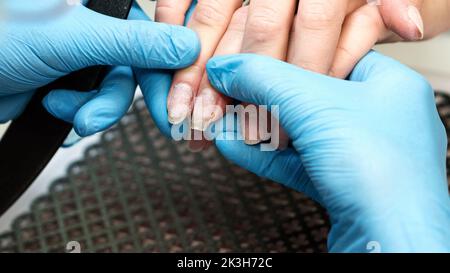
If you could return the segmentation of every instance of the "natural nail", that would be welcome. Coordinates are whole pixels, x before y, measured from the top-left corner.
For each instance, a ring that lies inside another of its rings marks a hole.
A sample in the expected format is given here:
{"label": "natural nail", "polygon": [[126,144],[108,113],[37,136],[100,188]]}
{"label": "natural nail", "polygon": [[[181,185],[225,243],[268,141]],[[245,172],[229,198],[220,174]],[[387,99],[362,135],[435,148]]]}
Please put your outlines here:
{"label": "natural nail", "polygon": [[216,103],[217,99],[217,95],[215,91],[211,88],[207,88],[202,90],[200,94],[195,101],[192,119],[192,129],[200,131],[206,131],[210,125],[218,119],[221,115],[221,109]]}
{"label": "natural nail", "polygon": [[424,25],[422,17],[419,11],[416,7],[411,5],[411,6],[408,7],[408,16],[410,19],[416,26],[420,34],[419,40],[424,38]]}
{"label": "natural nail", "polygon": [[168,119],[171,124],[176,125],[182,123],[188,116],[190,112],[191,108],[191,104],[193,96],[193,91],[190,85],[183,83],[175,85],[173,91],[170,96],[168,102]]}
{"label": "natural nail", "polygon": [[251,120],[251,118],[247,119],[245,113],[244,113],[240,115],[241,122],[240,123],[242,135],[244,139],[244,143],[248,145],[256,145],[260,143],[261,143],[261,141],[258,136],[258,126],[257,121]]}

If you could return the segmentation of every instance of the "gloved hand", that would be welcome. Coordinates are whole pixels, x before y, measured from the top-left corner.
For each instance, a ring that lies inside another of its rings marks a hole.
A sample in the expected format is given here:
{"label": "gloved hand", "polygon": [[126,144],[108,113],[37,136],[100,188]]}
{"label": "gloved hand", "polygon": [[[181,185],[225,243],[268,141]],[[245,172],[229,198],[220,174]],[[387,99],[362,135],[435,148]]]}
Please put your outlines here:
{"label": "gloved hand", "polygon": [[[98,124],[113,124],[120,120],[126,113],[127,110],[131,105],[135,87],[130,81],[124,81],[124,77],[114,77],[117,84],[128,86],[129,92],[113,92],[115,95],[104,95],[98,98],[93,95],[99,92],[89,95],[71,91],[62,91],[52,92],[45,101],[45,106],[54,116],[68,121],[73,120],[76,129],[78,124],[82,125],[86,130],[86,134],[78,133],[83,136],[91,135],[110,127],[108,126],[95,126]],[[166,102],[172,80],[172,76],[175,66],[171,70],[154,67],[133,67],[134,75],[141,88],[145,100],[148,106],[150,112],[156,124],[159,128],[166,136],[170,136],[171,129],[168,119]],[[150,21],[150,19],[135,2],[129,14],[128,20],[145,21]],[[180,46],[191,47],[191,57],[195,57],[191,62],[195,61],[200,49],[199,41],[188,41],[194,37],[185,37],[185,43],[181,43]],[[109,109],[114,110],[101,112],[88,110],[99,107],[97,105],[110,105]],[[192,11],[196,8],[197,1],[194,1],[186,16],[190,18]],[[104,122],[105,116],[110,122]],[[56,107],[58,105],[63,105],[63,107]],[[89,115],[83,114],[88,111]],[[181,56],[184,52],[180,52]],[[85,105],[89,105],[88,109]]]}
{"label": "gloved hand", "polygon": [[218,136],[216,144],[222,153],[230,160],[258,175],[277,181],[296,190],[303,192],[323,205],[329,213],[332,225],[329,237],[329,250],[333,252],[366,252],[374,246],[383,252],[403,252],[418,251],[431,252],[450,251],[450,202],[446,179],[446,150],[447,140],[444,128],[437,112],[432,89],[423,77],[397,62],[372,51],[357,66],[347,81],[312,73],[274,59],[252,55],[234,55],[214,58],[208,63],[207,70],[212,85],[226,95],[239,100],[267,106],[270,111],[274,105],[279,107],[281,125],[293,141],[293,147],[284,151],[264,152],[257,146],[248,146],[237,140],[236,132],[228,131]]}
{"label": "gloved hand", "polygon": [[72,1],[61,0],[21,1],[7,0],[2,2],[2,13],[8,15],[0,20],[0,87],[0,121],[5,122],[13,119],[20,114],[36,89],[49,83],[62,76],[85,67],[96,65],[115,65],[99,89],[88,93],[80,93],[69,90],[55,90],[43,101],[46,108],[56,116],[74,123],[74,128],[79,135],[84,136],[106,129],[126,113],[134,95],[136,84],[130,66],[148,69],[178,69],[192,64],[197,57],[200,47],[196,34],[192,31],[182,27],[172,26],[145,21],[125,21],[101,15],[90,10],[81,5],[71,5]]}

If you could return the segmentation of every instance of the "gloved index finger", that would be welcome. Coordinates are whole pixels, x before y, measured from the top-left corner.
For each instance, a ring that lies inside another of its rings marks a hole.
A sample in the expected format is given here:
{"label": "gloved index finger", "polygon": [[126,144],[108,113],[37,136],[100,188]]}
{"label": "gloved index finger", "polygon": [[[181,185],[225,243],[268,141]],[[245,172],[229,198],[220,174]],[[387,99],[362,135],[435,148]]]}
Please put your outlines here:
{"label": "gloved index finger", "polygon": [[[200,51],[200,44],[197,35],[193,31],[181,26],[174,26],[142,20],[122,20],[105,16],[82,8],[77,10],[80,16],[84,16],[83,22],[78,26],[66,29],[67,26],[61,26],[64,31],[58,32],[51,36],[49,43],[60,45],[59,47],[69,51],[69,56],[77,56],[66,61],[65,66],[57,69],[73,71],[89,66],[102,65],[109,65],[130,66],[149,69],[178,69],[191,65],[196,59]],[[80,31],[79,28],[85,28],[87,31]]]}
{"label": "gloved index finger", "polygon": [[213,86],[218,90],[226,95],[241,101],[245,101],[259,105],[268,105],[266,106],[278,105],[286,103],[286,97],[308,93],[318,95],[322,92],[335,90],[343,81],[311,72],[275,59],[251,54],[241,54],[216,57],[210,60],[207,66],[208,77]]}

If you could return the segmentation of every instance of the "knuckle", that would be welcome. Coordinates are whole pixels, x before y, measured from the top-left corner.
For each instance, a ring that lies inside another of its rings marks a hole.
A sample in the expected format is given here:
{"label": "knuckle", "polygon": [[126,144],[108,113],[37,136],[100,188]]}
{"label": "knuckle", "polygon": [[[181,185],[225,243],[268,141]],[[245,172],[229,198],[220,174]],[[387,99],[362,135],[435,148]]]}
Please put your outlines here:
{"label": "knuckle", "polygon": [[374,16],[373,12],[366,11],[362,11],[360,12],[356,12],[349,16],[347,20],[346,24],[350,25],[350,27],[355,27],[369,29],[369,30],[374,29],[378,29],[380,25],[384,24],[380,16]]}
{"label": "knuckle", "polygon": [[247,32],[251,37],[253,39],[260,42],[264,42],[273,38],[273,36],[278,34],[285,30],[286,26],[280,21],[278,17],[277,12],[273,7],[261,7],[253,12],[253,14],[248,18],[247,27]]}
{"label": "knuckle", "polygon": [[315,0],[313,1],[305,2],[302,6],[298,16],[300,23],[302,27],[315,30],[316,29],[323,29],[328,27],[338,22],[341,15],[339,9],[327,1],[319,0]]}
{"label": "knuckle", "polygon": [[230,23],[228,30],[243,32],[245,31],[245,27],[247,19],[248,13],[248,8],[244,7],[239,9],[238,9],[234,14]]}
{"label": "knuckle", "polygon": [[227,24],[227,16],[221,8],[221,3],[217,0],[204,0],[199,2],[194,12],[193,19],[199,23],[211,27],[218,27],[223,26]]}

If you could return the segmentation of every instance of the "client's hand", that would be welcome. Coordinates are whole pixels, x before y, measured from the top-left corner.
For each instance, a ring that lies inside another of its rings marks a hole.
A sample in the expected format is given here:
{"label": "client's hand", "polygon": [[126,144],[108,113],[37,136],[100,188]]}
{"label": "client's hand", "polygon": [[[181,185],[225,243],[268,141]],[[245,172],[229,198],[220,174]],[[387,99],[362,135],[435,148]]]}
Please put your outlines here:
{"label": "client's hand", "polygon": [[329,236],[329,251],[365,252],[367,247],[378,246],[382,252],[403,252],[418,251],[431,252],[450,251],[450,202],[446,179],[446,150],[447,140],[444,128],[437,112],[432,89],[423,77],[397,62],[372,51],[359,62],[347,81],[316,74],[274,59],[253,55],[234,55],[214,58],[208,63],[207,72],[214,87],[225,95],[239,100],[267,106],[269,111],[278,106],[281,124],[293,141],[293,147],[283,151],[265,152],[260,150],[260,146],[249,146],[238,140],[238,132],[234,131],[234,126],[224,126],[228,131],[218,136],[216,143],[220,151],[229,159],[260,176],[266,177],[303,192],[323,205],[330,214],[332,226]]}
{"label": "client's hand", "polygon": [[[345,78],[359,60],[378,42],[398,41],[402,38],[412,40],[431,37],[450,27],[450,11],[447,0],[429,1],[377,1],[378,6],[357,0],[348,1],[308,0],[300,1],[298,15],[294,18],[297,1],[291,0],[275,5],[269,0],[252,0],[249,7],[243,8],[236,12],[214,55],[221,55],[241,52],[262,54],[283,60],[309,70],[341,78]],[[196,130],[204,130],[212,123],[220,118],[230,100],[214,91],[204,76],[198,89],[196,100],[192,103],[192,98],[173,91],[171,98],[178,95],[186,99],[180,107],[169,98],[169,113],[174,109],[184,109],[182,113],[190,113],[192,106],[192,127]],[[254,124],[244,122],[246,143],[258,143],[260,139],[259,130]],[[280,134],[281,147],[285,145],[286,139],[283,133]],[[418,8],[422,10],[425,20],[425,30]],[[199,141],[195,146],[199,147],[206,146],[206,141]],[[395,30],[399,35],[386,29],[385,23]]]}

